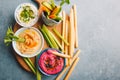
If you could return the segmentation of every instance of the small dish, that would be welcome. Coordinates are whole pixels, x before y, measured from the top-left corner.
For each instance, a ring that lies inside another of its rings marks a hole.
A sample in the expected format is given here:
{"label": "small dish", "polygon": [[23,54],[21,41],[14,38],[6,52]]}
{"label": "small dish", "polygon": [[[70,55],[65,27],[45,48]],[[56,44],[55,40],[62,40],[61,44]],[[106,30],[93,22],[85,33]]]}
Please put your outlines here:
{"label": "small dish", "polygon": [[38,20],[38,12],[37,7],[30,3],[23,3],[19,5],[18,5],[16,9],[15,10],[14,16],[17,23],[22,26],[25,27],[30,27],[34,25]]}
{"label": "small dish", "polygon": [[22,28],[18,29],[15,33],[15,35],[25,39],[25,42],[20,42],[12,41],[12,44],[13,48],[17,54],[23,57],[33,57],[39,54],[43,47],[44,41],[43,37],[41,33],[38,29],[31,27],[29,28]]}
{"label": "small dish", "polygon": [[61,21],[62,20],[57,21],[46,17],[44,12],[42,12],[42,19],[45,24],[49,26],[53,26],[60,23]]}
{"label": "small dish", "polygon": [[64,69],[65,65],[65,58],[59,57],[47,51],[50,50],[56,51],[60,53],[62,52],[56,49],[50,48],[48,48],[44,50],[40,52],[40,53],[37,57],[37,66],[40,71],[45,75],[48,76],[57,75],[58,74]]}

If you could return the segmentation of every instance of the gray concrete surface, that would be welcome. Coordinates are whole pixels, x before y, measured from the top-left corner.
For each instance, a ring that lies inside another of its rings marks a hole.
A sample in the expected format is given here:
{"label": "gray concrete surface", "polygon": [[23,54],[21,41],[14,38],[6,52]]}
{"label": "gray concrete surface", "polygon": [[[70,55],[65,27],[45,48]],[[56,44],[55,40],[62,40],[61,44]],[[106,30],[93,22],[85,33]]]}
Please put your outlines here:
{"label": "gray concrete surface", "polygon": [[[79,54],[80,60],[80,61],[71,75],[69,79],[72,80],[120,80],[120,32],[120,0],[71,0],[71,5],[67,6],[69,5],[64,5],[63,8],[68,14],[71,6],[72,5],[75,4],[77,5],[78,26],[79,42],[79,47],[82,51],[80,55]],[[13,53],[12,54],[11,45],[10,47],[6,47],[3,42],[3,39],[8,26],[13,25],[15,24],[14,13],[14,11],[18,4],[25,2],[29,2],[34,3],[33,1],[29,0],[0,0],[0,80],[34,80],[36,79],[34,75],[23,70],[17,62]],[[48,77],[44,76],[41,78],[44,80],[54,80],[55,76]],[[56,3],[60,3],[57,0],[56,1]]]}

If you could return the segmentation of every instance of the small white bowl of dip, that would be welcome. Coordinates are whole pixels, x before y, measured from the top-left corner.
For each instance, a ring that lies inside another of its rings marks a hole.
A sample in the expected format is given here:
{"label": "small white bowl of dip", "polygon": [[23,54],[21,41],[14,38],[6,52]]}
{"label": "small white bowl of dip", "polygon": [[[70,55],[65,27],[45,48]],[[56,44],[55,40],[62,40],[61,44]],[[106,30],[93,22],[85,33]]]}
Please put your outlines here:
{"label": "small white bowl of dip", "polygon": [[25,39],[25,42],[19,42],[13,41],[12,44],[13,48],[17,54],[23,57],[33,57],[38,55],[41,51],[43,47],[44,41],[42,34],[37,28],[29,27],[31,28],[21,28],[16,31],[15,34],[17,36]]}
{"label": "small white bowl of dip", "polygon": [[17,23],[22,26],[25,27],[30,27],[34,25],[38,20],[39,16],[38,18],[38,10],[36,6],[30,3],[23,3],[19,5],[18,5],[16,9],[15,10],[14,16]]}

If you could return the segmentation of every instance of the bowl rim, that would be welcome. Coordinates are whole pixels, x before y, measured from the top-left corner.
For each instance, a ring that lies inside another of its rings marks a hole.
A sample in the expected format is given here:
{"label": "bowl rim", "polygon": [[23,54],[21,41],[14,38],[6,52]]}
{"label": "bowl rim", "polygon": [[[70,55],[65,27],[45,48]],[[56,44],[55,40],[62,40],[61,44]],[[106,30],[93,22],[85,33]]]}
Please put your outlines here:
{"label": "bowl rim", "polygon": [[59,50],[54,48],[47,48],[43,50],[42,50],[39,55],[38,55],[36,59],[37,65],[38,70],[44,74],[44,75],[48,76],[57,75],[61,73],[65,67],[66,63],[66,59],[64,58],[63,57],[64,61],[64,65],[61,71],[55,74],[48,74],[41,69],[39,65],[39,60],[41,55],[46,51],[50,49],[58,51],[60,53],[61,53],[63,52]]}
{"label": "bowl rim", "polygon": [[37,28],[31,27],[25,27],[18,29],[15,33],[16,37],[18,35],[23,31],[27,29],[34,29],[36,32],[37,30],[37,32],[39,35],[41,39],[41,43],[40,48],[39,50],[32,54],[23,54],[17,49],[16,45],[16,41],[12,41],[12,45],[15,52],[22,57],[29,57],[29,58],[37,56],[42,50],[44,43],[44,39],[42,34]]}
{"label": "bowl rim", "polygon": [[[37,24],[37,22],[39,18],[39,13],[37,8],[34,4],[27,2],[23,3],[22,3],[17,6],[14,12],[14,16],[15,20],[20,26],[25,27],[32,27],[36,22]],[[28,5],[32,7],[32,9],[35,13],[36,14],[35,18],[32,23],[33,24],[25,24],[24,22],[22,23],[17,19],[17,15],[18,11],[21,7],[21,6],[25,6],[23,5]]]}

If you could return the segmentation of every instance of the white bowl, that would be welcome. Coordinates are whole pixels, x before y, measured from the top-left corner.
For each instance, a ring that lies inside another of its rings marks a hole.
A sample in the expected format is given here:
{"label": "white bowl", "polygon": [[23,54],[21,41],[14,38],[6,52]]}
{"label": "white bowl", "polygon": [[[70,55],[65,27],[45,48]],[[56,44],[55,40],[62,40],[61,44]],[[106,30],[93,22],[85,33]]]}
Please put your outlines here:
{"label": "white bowl", "polygon": [[[53,26],[58,24],[62,21],[60,19],[58,22],[52,19],[48,19],[45,15],[43,11],[42,13],[42,19],[46,25],[51,26]],[[60,15],[61,17],[61,14]]]}
{"label": "white bowl", "polygon": [[[30,27],[34,25],[38,20],[39,16],[38,15],[38,11],[37,7],[30,3],[23,3],[19,5],[18,5],[16,9],[15,10],[14,15],[16,22],[20,25],[24,27]],[[30,21],[27,22],[29,23],[24,22],[21,20],[20,19],[20,14],[23,9],[24,6],[30,6],[30,8],[33,12],[35,16],[35,18],[30,20]]]}
{"label": "white bowl", "polygon": [[21,28],[15,32],[16,37],[17,36],[25,30],[28,29],[32,29],[36,31],[39,35],[41,40],[41,43],[38,50],[34,53],[30,54],[26,54],[22,53],[21,52],[17,47],[17,42],[16,41],[12,41],[12,44],[13,48],[17,54],[23,57],[32,57],[36,56],[40,53],[42,49],[44,44],[44,40],[41,32],[36,28],[31,27],[29,28]]}

